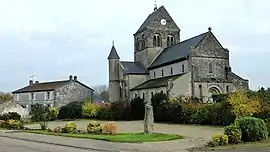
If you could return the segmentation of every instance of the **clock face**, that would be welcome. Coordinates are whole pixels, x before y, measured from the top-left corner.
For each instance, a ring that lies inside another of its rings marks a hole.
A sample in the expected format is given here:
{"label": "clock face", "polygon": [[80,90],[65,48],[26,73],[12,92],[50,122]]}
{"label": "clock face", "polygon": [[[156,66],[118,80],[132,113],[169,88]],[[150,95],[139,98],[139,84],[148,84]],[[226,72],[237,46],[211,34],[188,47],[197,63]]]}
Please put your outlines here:
{"label": "clock face", "polygon": [[165,19],[161,19],[161,23],[162,25],[166,25],[166,20]]}

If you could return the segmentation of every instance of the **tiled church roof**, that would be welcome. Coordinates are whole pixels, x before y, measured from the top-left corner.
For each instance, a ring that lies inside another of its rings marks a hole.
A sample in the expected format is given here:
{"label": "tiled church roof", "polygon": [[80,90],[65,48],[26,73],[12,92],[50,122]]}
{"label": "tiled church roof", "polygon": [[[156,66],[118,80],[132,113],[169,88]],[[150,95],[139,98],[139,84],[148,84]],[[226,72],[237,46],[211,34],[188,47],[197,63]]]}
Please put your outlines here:
{"label": "tiled church roof", "polygon": [[133,62],[121,61],[121,62],[125,69],[125,73],[128,74],[141,74],[145,75],[149,73],[148,72],[143,66],[140,62]]}

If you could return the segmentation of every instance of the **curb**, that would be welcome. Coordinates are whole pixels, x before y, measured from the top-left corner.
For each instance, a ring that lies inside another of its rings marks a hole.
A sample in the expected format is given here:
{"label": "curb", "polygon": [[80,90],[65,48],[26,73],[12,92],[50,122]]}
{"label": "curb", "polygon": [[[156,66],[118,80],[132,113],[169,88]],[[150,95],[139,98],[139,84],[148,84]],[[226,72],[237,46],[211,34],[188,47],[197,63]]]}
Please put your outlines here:
{"label": "curb", "polygon": [[106,149],[94,148],[90,148],[75,146],[71,145],[61,144],[50,142],[41,141],[37,140],[28,139],[16,137],[14,137],[6,135],[1,135],[0,133],[0,137],[2,137],[6,138],[19,140],[33,142],[47,144],[58,146],[68,147],[73,148],[85,150],[93,150],[103,152],[126,152],[124,151],[114,150],[110,149]]}

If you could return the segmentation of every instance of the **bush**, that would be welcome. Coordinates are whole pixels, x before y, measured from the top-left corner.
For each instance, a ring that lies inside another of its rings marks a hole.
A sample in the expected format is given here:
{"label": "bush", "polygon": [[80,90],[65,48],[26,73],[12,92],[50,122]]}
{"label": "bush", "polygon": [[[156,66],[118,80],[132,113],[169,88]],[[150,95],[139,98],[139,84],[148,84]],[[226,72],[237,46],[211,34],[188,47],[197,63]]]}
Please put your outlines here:
{"label": "bush", "polygon": [[49,108],[49,120],[56,120],[58,116],[59,112],[57,108],[55,107],[51,108]]}
{"label": "bush", "polygon": [[239,127],[240,126],[234,125],[236,124],[232,124],[224,128],[224,134],[228,136],[229,140],[229,143],[232,144],[236,144],[241,143],[242,133]]}
{"label": "bush", "polygon": [[101,124],[96,122],[97,121],[91,121],[87,126],[87,132],[93,134],[98,134],[102,133],[102,128]]}
{"label": "bush", "polygon": [[47,121],[49,118],[48,119],[49,113],[49,108],[46,106],[39,104],[34,104],[36,105],[32,105],[31,108],[30,114],[31,116],[31,120],[35,122],[43,121]]}
{"label": "bush", "polygon": [[5,126],[6,122],[4,120],[0,120],[0,128],[5,128]]}
{"label": "bush", "polygon": [[40,124],[41,130],[45,130],[44,131],[48,128],[48,123],[44,121],[45,122],[40,122]]}
{"label": "bush", "polygon": [[82,118],[82,102],[74,101],[75,102],[71,102],[64,106],[60,108],[58,118],[61,119],[69,119]]}
{"label": "bush", "polygon": [[57,126],[59,127],[54,128],[53,131],[55,133],[60,133],[61,131],[61,127]]}
{"label": "bush", "polygon": [[212,137],[212,141],[215,146],[223,146],[228,144],[228,136],[223,134],[219,135],[213,135]]}
{"label": "bush", "polygon": [[106,134],[115,135],[117,132],[117,125],[113,122],[108,122],[106,123],[105,123],[102,129],[102,133]]}
{"label": "bush", "polygon": [[235,120],[236,125],[238,125],[241,130],[242,134],[242,141],[248,142],[251,141],[260,141],[267,138],[268,137],[268,133],[267,128],[264,121],[262,119],[251,117],[241,117],[243,118],[239,118]]}
{"label": "bush", "polygon": [[10,129],[23,129],[23,123],[17,120],[15,120],[9,119],[11,120],[7,120],[5,123],[5,128]]}
{"label": "bush", "polygon": [[18,120],[20,120],[21,116],[17,113],[15,112],[11,112],[3,114],[0,118],[1,120],[5,120],[5,121],[9,119]]}
{"label": "bush", "polygon": [[83,117],[90,118],[96,118],[98,113],[98,108],[100,107],[96,104],[89,102],[91,101],[86,101],[82,106],[82,113]]}
{"label": "bush", "polygon": [[62,130],[63,133],[72,133],[76,131],[76,124],[73,122],[68,122]]}
{"label": "bush", "polygon": [[0,104],[7,101],[11,101],[12,99],[12,95],[13,94],[9,93],[0,92]]}
{"label": "bush", "polygon": [[110,104],[100,104],[99,107],[97,114],[97,118],[100,120],[111,120],[112,118]]}
{"label": "bush", "polygon": [[137,98],[133,98],[135,99],[131,100],[130,105],[129,120],[143,120],[144,118],[144,113],[145,109],[144,100],[139,97]]}
{"label": "bush", "polygon": [[130,106],[128,102],[120,101],[122,102],[115,102],[111,104],[111,114],[112,120],[128,120],[129,114]]}

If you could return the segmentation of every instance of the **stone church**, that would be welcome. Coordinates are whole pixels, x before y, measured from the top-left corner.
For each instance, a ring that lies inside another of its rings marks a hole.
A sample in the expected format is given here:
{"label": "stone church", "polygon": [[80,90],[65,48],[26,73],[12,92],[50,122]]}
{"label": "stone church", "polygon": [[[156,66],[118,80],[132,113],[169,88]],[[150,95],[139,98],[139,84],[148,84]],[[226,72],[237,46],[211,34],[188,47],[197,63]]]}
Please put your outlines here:
{"label": "stone church", "polygon": [[203,33],[186,40],[180,40],[180,29],[167,11],[163,5],[159,8],[155,7],[154,11],[146,19],[134,35],[134,61],[121,61],[114,45],[114,43],[108,56],[109,68],[109,99],[111,102],[120,101],[127,101],[139,96],[149,101],[154,94],[161,92],[165,93],[171,97],[177,97],[181,95],[187,95],[199,98],[206,102],[210,100],[213,93],[215,94],[231,92],[237,89],[249,90],[248,80],[241,77],[233,72],[229,62],[229,50],[223,47],[214,35],[210,27]]}

